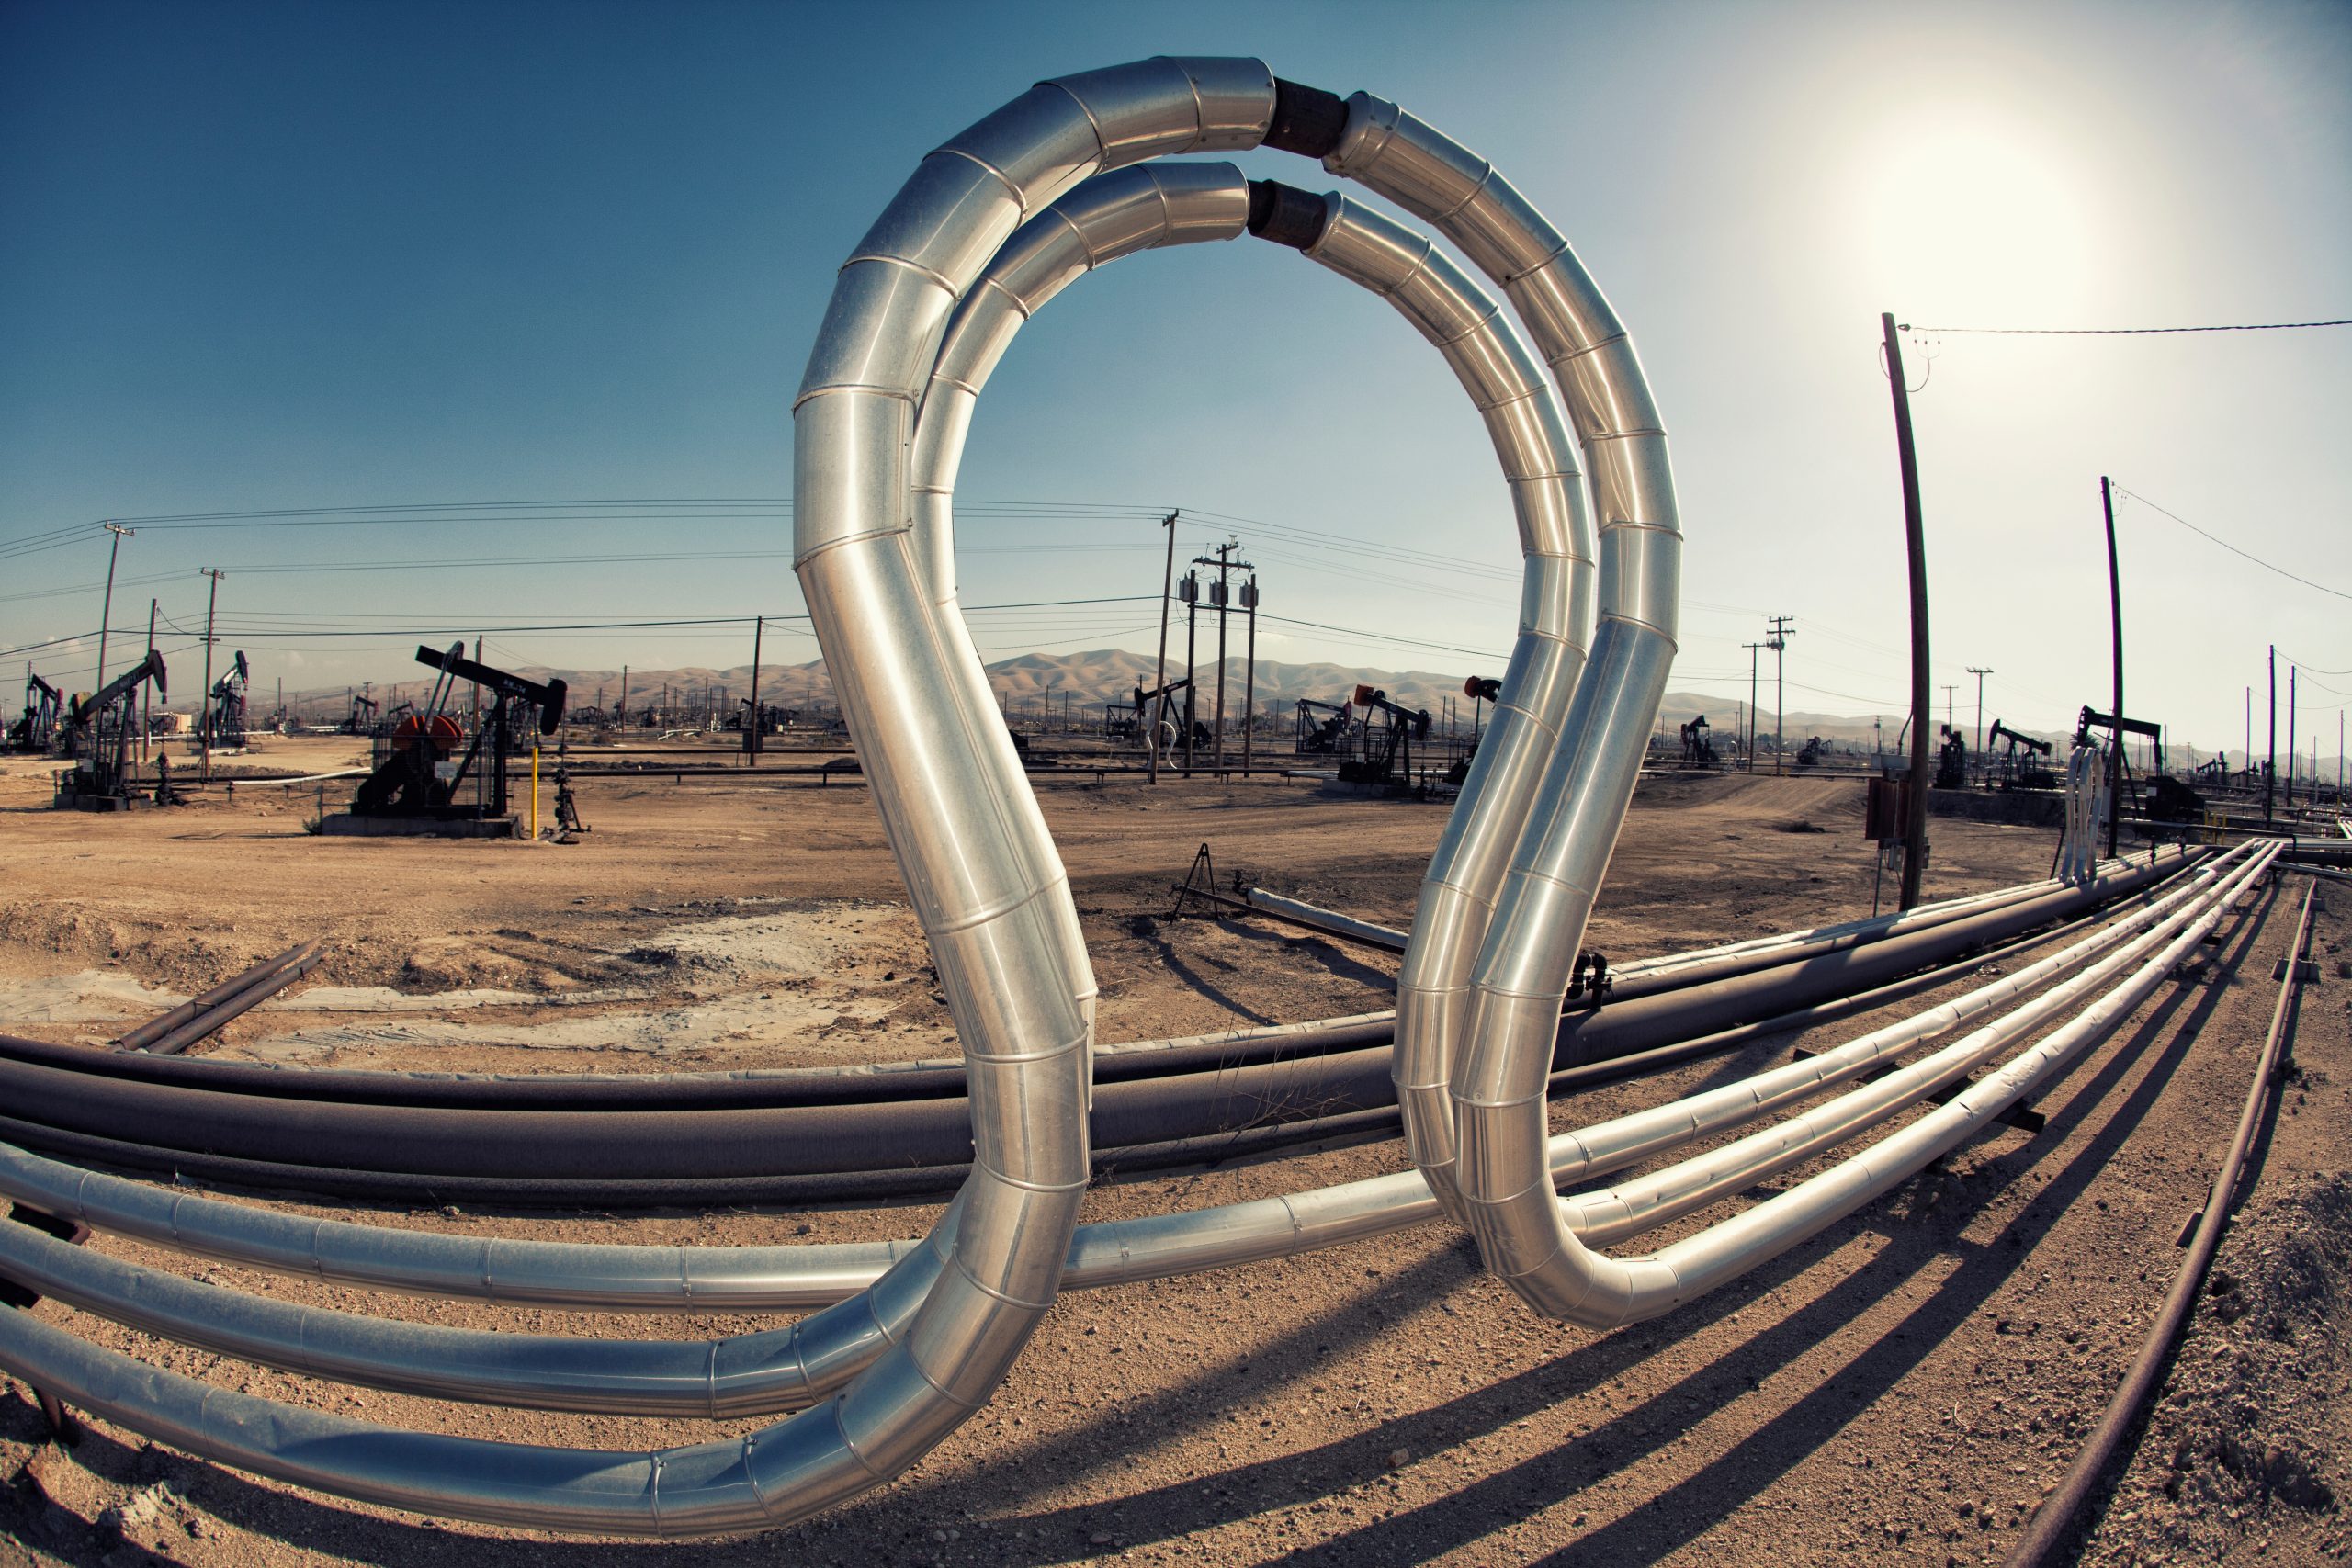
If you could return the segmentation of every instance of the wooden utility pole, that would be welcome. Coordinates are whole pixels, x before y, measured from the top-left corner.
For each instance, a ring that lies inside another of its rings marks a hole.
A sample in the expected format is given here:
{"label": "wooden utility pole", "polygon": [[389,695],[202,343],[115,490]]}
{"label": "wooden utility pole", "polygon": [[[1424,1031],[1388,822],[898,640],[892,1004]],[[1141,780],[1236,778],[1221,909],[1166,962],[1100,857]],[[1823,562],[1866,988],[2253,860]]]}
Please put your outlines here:
{"label": "wooden utility pole", "polygon": [[1188,606],[1186,655],[1187,671],[1182,716],[1183,774],[1189,779],[1193,772],[1194,748],[1197,608],[1199,588],[1197,572],[1188,570],[1187,576],[1179,586],[1179,596]]}
{"label": "wooden utility pole", "polygon": [[1223,768],[1226,732],[1225,700],[1227,686],[1227,621],[1230,606],[1229,572],[1236,570],[1254,570],[1250,563],[1234,558],[1239,547],[1237,540],[1231,537],[1215,547],[1213,556],[1195,558],[1192,565],[1215,567],[1218,575],[1210,589],[1211,603],[1217,615],[1217,683],[1213,713],[1214,739],[1212,755],[1214,766]]}
{"label": "wooden utility pole", "polygon": [[1253,758],[1255,630],[1258,616],[1259,592],[1253,570],[1242,588],[1243,604],[1248,613],[1243,748],[1243,770],[1246,775],[1250,773]]}
{"label": "wooden utility pole", "polygon": [[[148,759],[152,723],[151,695],[153,682],[143,682],[141,688],[141,716],[140,756],[142,766]],[[154,645],[154,635],[158,614],[158,600],[151,596],[151,609],[146,645],[147,653],[152,656]]]}
{"label": "wooden utility pole", "polygon": [[1977,684],[1975,730],[1975,754],[1981,758],[1984,750],[1984,740],[1983,701],[1984,678],[1995,671],[1988,667],[1966,667],[1968,672],[1976,677]]}
{"label": "wooden utility pole", "polygon": [[2270,645],[2267,652],[2268,683],[2267,760],[2264,773],[2264,818],[2267,827],[2274,820],[2276,780],[2276,645]]}
{"label": "wooden utility pole", "polygon": [[2298,749],[2293,738],[2296,726],[2297,693],[2299,668],[2290,663],[2290,679],[2289,736],[2290,743],[2289,764],[2285,784],[2284,803],[2287,810],[2290,815],[2294,808],[2294,776]]}
{"label": "wooden utility pole", "polygon": [[2100,488],[2109,567],[2111,622],[2114,749],[2109,761],[2109,807],[2107,854],[2111,860],[2117,852],[2123,805],[2122,791],[2124,696],[2124,665],[2120,587],[2120,570],[2115,536],[2111,481],[2102,475]]}
{"label": "wooden utility pole", "polygon": [[1743,721],[1743,747],[1746,753],[1746,770],[1754,773],[1753,750],[1755,746],[1758,710],[1757,701],[1758,672],[1759,650],[1766,645],[1760,642],[1745,645],[1751,655],[1751,693]]}
{"label": "wooden utility pole", "polygon": [[212,658],[218,583],[226,573],[215,569],[199,569],[210,580],[208,606],[207,627],[204,640],[206,652],[204,676],[199,707],[200,720],[201,779],[209,782],[212,733]]}
{"label": "wooden utility pole", "polygon": [[1173,586],[1172,564],[1175,543],[1174,527],[1181,512],[1173,509],[1162,521],[1167,536],[1158,657],[1153,686],[1154,695],[1148,700],[1153,713],[1143,712],[1144,705],[1138,705],[1136,721],[1147,746],[1147,783],[1157,784],[1159,743],[1156,713],[1165,706],[1165,697],[1159,694],[1165,687],[1170,593]]}
{"label": "wooden utility pole", "polygon": [[763,615],[755,615],[754,654],[751,677],[750,728],[746,747],[747,765],[755,765],[762,748],[762,732],[763,728],[759,704],[759,670],[763,632]]}
{"label": "wooden utility pole", "polygon": [[1784,741],[1784,650],[1787,637],[1792,634],[1792,617],[1781,615],[1770,616],[1770,629],[1766,646],[1776,653],[1776,682],[1775,775],[1779,776],[1783,773]]}
{"label": "wooden utility pole", "polygon": [[1930,697],[1928,604],[1920,488],[1909,398],[1896,323],[1891,312],[1882,314],[1882,324],[1894,410],[1905,525],[1911,626],[1910,784],[1900,907],[1907,911],[1919,902],[1928,847],[1928,723]]}
{"label": "wooden utility pole", "polygon": [[97,667],[92,691],[104,689],[110,615],[111,592],[120,542],[125,536],[134,536],[136,531],[109,521],[102,525],[111,536],[108,573],[103,600]]}

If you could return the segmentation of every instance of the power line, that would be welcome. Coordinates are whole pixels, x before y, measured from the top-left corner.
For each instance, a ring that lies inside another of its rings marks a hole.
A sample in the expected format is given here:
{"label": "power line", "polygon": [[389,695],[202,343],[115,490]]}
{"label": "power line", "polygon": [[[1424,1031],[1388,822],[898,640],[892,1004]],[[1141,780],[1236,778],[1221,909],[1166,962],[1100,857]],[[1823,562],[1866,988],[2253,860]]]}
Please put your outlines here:
{"label": "power line", "polygon": [[1999,335],[2154,335],[2296,330],[2352,326],[2352,318],[2341,319],[2256,323],[2111,328],[2053,328],[1958,326],[1900,326],[1905,332]]}
{"label": "power line", "polygon": [[2156,512],[2230,552],[2292,581],[2341,599],[2352,600],[2352,594],[2307,579],[2234,546],[2162,506],[2117,484],[2114,491]]}

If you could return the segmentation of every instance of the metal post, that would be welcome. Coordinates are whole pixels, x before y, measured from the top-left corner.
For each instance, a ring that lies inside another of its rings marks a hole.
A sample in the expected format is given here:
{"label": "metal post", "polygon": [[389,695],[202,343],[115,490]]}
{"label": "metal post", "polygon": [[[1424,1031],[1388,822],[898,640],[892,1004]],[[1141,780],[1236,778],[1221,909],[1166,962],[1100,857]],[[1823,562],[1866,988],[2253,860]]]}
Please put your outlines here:
{"label": "metal post", "polygon": [[1193,737],[1195,697],[1197,608],[1197,573],[1188,570],[1186,664],[1187,671],[1182,714],[1183,773],[1189,780],[1193,771]]}
{"label": "metal post", "polygon": [[1250,773],[1253,760],[1255,629],[1258,613],[1259,592],[1253,570],[1243,588],[1248,615],[1243,746],[1243,770],[1246,775]]}
{"label": "metal post", "polygon": [[1776,655],[1776,680],[1775,776],[1782,775],[1784,764],[1784,653],[1786,637],[1792,633],[1792,617],[1781,615],[1770,616],[1770,633],[1767,645]]}
{"label": "metal post", "polygon": [[[141,690],[141,760],[142,767],[149,758],[149,741],[152,729],[152,700],[153,682],[142,683]],[[147,653],[152,656],[154,644],[154,634],[158,613],[158,601],[151,596],[151,610],[146,646]]]}
{"label": "metal post", "polygon": [[1995,671],[1988,667],[1967,667],[1968,671],[1977,678],[1975,736],[1975,756],[1982,759],[1984,751],[1983,697],[1984,678]]}
{"label": "metal post", "polygon": [[[1172,590],[1172,570],[1175,543],[1174,527],[1181,510],[1171,512],[1161,521],[1167,536],[1158,657],[1153,689],[1157,694],[1165,687],[1170,593]],[[1144,713],[1139,707],[1136,717],[1145,738],[1147,749],[1147,781],[1151,784],[1157,784],[1159,748],[1156,719]],[[1156,711],[1165,705],[1164,698],[1156,694],[1151,701]]]}
{"label": "metal post", "polygon": [[103,600],[97,669],[93,687],[94,691],[104,689],[111,594],[121,538],[134,535],[135,531],[108,521],[102,525],[112,535],[107,578]]}
{"label": "metal post", "polygon": [[2267,826],[2274,820],[2276,781],[2276,645],[2270,645],[2268,651],[2268,707],[2267,761],[2264,772],[2264,819]]}
{"label": "metal post", "polygon": [[199,710],[200,719],[201,778],[208,783],[210,779],[212,657],[218,582],[226,573],[215,569],[199,569],[210,580],[205,642],[205,668]]}
{"label": "metal post", "polygon": [[1213,759],[1216,767],[1223,768],[1226,731],[1225,701],[1227,683],[1227,637],[1229,602],[1228,562],[1233,542],[1229,540],[1216,547],[1218,575],[1216,586],[1215,601],[1217,621],[1217,681],[1213,719],[1214,728]]}
{"label": "metal post", "polygon": [[2113,682],[2114,750],[2109,760],[2109,808],[2107,852],[2110,859],[2116,855],[2123,807],[2122,791],[2124,695],[2124,668],[2119,565],[2114,525],[2111,480],[2106,476],[2101,476],[2100,490],[2109,566]]}
{"label": "metal post", "polygon": [[2288,724],[2290,744],[2289,763],[2285,784],[2284,805],[2290,815],[2294,809],[2294,775],[2296,769],[2297,749],[2293,740],[2293,732],[2296,727],[2297,692],[2299,667],[2290,664],[2289,725]]}
{"label": "metal post", "polygon": [[1745,716],[1743,742],[1746,753],[1746,768],[1750,773],[1754,772],[1754,751],[1758,716],[1757,691],[1759,651],[1764,645],[1759,642],[1746,645],[1751,655],[1751,694]]}
{"label": "metal post", "polygon": [[1907,386],[1902,361],[1897,326],[1891,313],[1883,313],[1882,321],[1895,423],[1905,522],[1911,630],[1910,794],[1900,907],[1908,910],[1919,902],[1927,851],[1928,739],[1925,728],[1929,705],[1929,622],[1920,488]]}
{"label": "metal post", "polygon": [[761,654],[763,633],[763,615],[755,615],[754,654],[751,681],[750,713],[751,732],[747,750],[747,765],[755,765],[762,749],[762,734],[763,728],[759,704],[759,681]]}

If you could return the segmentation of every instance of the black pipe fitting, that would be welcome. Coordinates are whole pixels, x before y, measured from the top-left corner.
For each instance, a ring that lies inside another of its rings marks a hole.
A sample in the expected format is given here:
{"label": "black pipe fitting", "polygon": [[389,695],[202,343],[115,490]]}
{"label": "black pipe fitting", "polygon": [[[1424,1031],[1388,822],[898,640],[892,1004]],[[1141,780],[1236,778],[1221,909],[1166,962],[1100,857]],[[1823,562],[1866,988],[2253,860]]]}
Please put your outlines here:
{"label": "black pipe fitting", "polygon": [[1250,181],[1248,229],[1252,235],[1303,251],[1321,241],[1330,212],[1324,196],[1272,181]]}
{"label": "black pipe fitting", "polygon": [[1346,120],[1346,102],[1335,94],[1276,78],[1274,115],[1262,145],[1321,160],[1336,148],[1344,130]]}

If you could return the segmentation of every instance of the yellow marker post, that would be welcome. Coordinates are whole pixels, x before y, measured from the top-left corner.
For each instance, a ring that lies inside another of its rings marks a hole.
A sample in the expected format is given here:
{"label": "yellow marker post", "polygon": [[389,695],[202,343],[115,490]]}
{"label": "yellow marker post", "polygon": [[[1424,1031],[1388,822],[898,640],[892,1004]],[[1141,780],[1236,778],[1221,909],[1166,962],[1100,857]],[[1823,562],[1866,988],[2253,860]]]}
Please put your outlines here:
{"label": "yellow marker post", "polygon": [[538,834],[539,750],[536,745],[532,750],[531,782],[529,820],[529,836],[532,841],[537,841]]}

